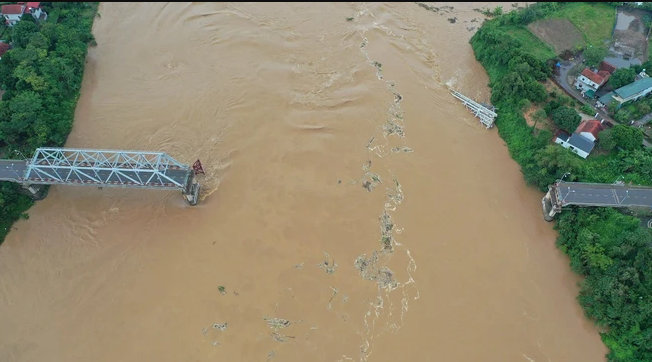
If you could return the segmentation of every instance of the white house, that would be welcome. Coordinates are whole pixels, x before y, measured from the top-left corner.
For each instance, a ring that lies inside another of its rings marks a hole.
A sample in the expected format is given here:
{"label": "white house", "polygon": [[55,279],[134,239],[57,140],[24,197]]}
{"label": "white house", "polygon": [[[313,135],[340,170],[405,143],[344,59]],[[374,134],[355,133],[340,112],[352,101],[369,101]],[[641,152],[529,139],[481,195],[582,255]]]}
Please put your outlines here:
{"label": "white house", "polygon": [[47,15],[42,9],[39,2],[18,2],[17,4],[13,4],[3,5],[0,10],[8,26],[12,26],[16,24],[21,19],[22,15],[26,14],[30,14],[37,20],[47,20]]}
{"label": "white house", "polygon": [[606,83],[610,76],[609,72],[605,70],[602,70],[598,72],[594,72],[588,68],[585,68],[582,72],[577,78],[574,84],[577,89],[583,91],[588,92],[592,91],[594,93],[603,85]]}
{"label": "white house", "polygon": [[598,138],[599,132],[605,129],[603,125],[599,120],[588,120],[581,123],[573,134],[569,135],[565,132],[559,132],[554,139],[555,143],[562,145],[562,147],[569,149],[583,158],[587,158],[595,146],[595,142]]}
{"label": "white house", "polygon": [[569,149],[583,158],[586,159],[591,152],[595,145],[594,142],[576,133],[569,135],[565,132],[560,132],[555,138],[555,143],[559,144],[563,147]]}

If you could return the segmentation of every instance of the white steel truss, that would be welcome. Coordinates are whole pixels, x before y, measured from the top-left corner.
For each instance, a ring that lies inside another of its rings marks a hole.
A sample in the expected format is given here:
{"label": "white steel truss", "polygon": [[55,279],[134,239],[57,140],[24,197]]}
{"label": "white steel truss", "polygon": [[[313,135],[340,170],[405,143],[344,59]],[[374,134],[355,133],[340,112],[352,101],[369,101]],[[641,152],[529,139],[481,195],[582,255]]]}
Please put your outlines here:
{"label": "white steel truss", "polygon": [[192,169],[188,166],[180,163],[165,153],[159,152],[78,149],[64,148],[39,148],[27,165],[24,180],[32,184],[57,184],[102,186],[162,189],[187,189]]}
{"label": "white steel truss", "polygon": [[485,125],[487,129],[491,128],[493,126],[494,120],[497,116],[495,112],[487,108],[481,104],[476,102],[460,93],[456,91],[451,91],[452,95],[458,99],[462,101],[465,106],[474,113],[474,115],[480,119],[481,123]]}

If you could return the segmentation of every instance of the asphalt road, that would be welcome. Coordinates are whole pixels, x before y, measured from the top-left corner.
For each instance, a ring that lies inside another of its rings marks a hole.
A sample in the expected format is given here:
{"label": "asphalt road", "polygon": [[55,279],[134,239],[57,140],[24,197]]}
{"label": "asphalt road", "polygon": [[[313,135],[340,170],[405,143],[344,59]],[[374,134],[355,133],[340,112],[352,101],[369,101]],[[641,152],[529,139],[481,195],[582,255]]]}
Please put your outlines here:
{"label": "asphalt road", "polygon": [[[152,182],[146,185],[144,183],[146,179],[140,181],[135,171],[129,169],[120,170],[127,177],[121,176],[121,177],[109,170],[98,171],[97,175],[91,171],[87,173],[95,178],[99,178],[102,182],[98,182],[82,174],[73,173],[67,178],[73,183],[65,183],[73,185],[88,185],[102,187],[156,188],[165,189],[181,189],[185,186],[189,170],[166,170],[165,175],[183,186],[179,186],[169,181],[164,179],[160,182],[157,178],[152,180]],[[20,160],[0,160],[0,180],[4,181],[21,182],[27,177],[27,162]],[[46,174],[32,172],[26,182],[30,184],[60,184],[53,179],[50,179]],[[56,169],[51,167],[41,166],[38,168],[49,174],[56,176],[56,170],[63,176],[62,169]],[[141,173],[141,178],[150,176],[145,173]],[[46,180],[40,180],[41,177]]]}
{"label": "asphalt road", "polygon": [[624,207],[635,206],[652,207],[652,188],[634,187],[627,187],[611,185],[588,184],[578,183],[562,183],[557,187],[558,191],[558,197],[563,206],[577,205],[582,206],[601,206]]}
{"label": "asphalt road", "polygon": [[26,161],[20,160],[0,160],[0,180],[5,181],[9,181],[18,182],[18,179],[24,176],[27,169],[27,165]]}

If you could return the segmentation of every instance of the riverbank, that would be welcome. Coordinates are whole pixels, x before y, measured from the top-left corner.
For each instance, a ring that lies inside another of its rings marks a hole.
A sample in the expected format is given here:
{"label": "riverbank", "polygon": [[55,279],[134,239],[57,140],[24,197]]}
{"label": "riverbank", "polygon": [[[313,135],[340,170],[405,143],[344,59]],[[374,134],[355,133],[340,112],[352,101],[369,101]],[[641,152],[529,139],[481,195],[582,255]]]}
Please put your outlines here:
{"label": "riverbank", "polygon": [[[5,92],[0,103],[0,149],[11,158],[29,157],[36,148],[44,146],[62,147],[72,129],[74,113],[81,86],[88,46],[95,42],[91,32],[93,21],[97,15],[98,2],[78,3],[52,3],[43,10],[51,15],[46,22],[36,23],[31,16],[24,16],[11,30],[12,49],[3,55],[0,65],[0,77]],[[3,181],[0,190],[0,245],[4,240],[14,222],[20,218],[28,218],[27,210],[34,204],[32,198],[23,192],[20,185]]]}
{"label": "riverbank", "polygon": [[[642,185],[652,185],[652,152],[637,145],[622,144],[620,149],[601,155],[594,155],[585,160],[552,142],[552,133],[547,130],[535,130],[527,124],[523,114],[524,105],[535,104],[546,108],[549,116],[555,108],[564,106],[563,102],[545,91],[541,82],[551,75],[554,60],[545,62],[530,52],[531,44],[525,45],[508,33],[513,26],[523,27],[536,20],[569,16],[564,6],[551,3],[539,3],[516,13],[508,14],[485,22],[470,41],[477,59],[483,65],[490,77],[492,92],[492,103],[500,109],[496,124],[500,134],[507,144],[512,157],[521,167],[525,181],[543,191],[566,173],[570,173],[566,180],[588,182],[612,183],[620,177],[625,182]],[[580,286],[579,301],[589,318],[593,319],[603,330],[602,339],[610,351],[608,357],[611,362],[652,361],[652,343],[648,343],[652,332],[651,302],[652,286],[648,281],[652,278],[649,263],[652,258],[652,234],[639,226],[639,220],[613,209],[571,209],[561,213],[555,227],[560,233],[556,244],[569,257],[572,270],[585,277]],[[580,30],[592,28],[575,24]],[[582,20],[576,17],[571,20],[575,23]]]}

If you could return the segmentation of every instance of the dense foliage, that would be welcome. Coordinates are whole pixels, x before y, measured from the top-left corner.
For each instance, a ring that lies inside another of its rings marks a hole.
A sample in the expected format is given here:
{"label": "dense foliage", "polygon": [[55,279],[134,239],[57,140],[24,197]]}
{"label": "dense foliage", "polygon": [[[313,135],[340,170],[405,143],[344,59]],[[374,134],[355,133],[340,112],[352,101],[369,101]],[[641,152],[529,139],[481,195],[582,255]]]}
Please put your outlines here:
{"label": "dense foliage", "polygon": [[[96,13],[97,3],[42,3],[51,16],[45,23],[36,23],[31,16],[23,16],[20,22],[10,29],[11,49],[0,59],[0,82],[4,92],[0,106],[0,147],[4,158],[15,158],[21,155],[29,155],[37,148],[43,146],[63,146],[72,127],[74,112],[81,84],[88,44],[95,42],[91,32],[92,23]],[[32,203],[31,198],[23,194],[19,185],[3,182],[0,188],[0,242],[4,239],[12,223],[23,214]]]}
{"label": "dense foliage", "polygon": [[608,81],[608,85],[614,90],[624,86],[633,82],[634,82],[637,73],[634,69],[630,67],[631,68],[620,68],[616,69],[610,77]]}
{"label": "dense foliage", "polygon": [[560,106],[553,110],[551,114],[551,118],[557,127],[570,133],[574,132],[577,128],[581,122],[581,116],[572,108],[564,106]]}
{"label": "dense foliage", "polygon": [[[565,173],[570,172],[566,180],[574,181],[612,183],[621,175],[627,183],[652,185],[652,151],[641,146],[642,136],[639,130],[626,126],[617,126],[604,134],[605,148],[612,150],[608,154],[591,156],[586,160],[551,142],[552,132],[544,130],[537,131],[527,125],[520,106],[525,99],[541,108],[556,121],[558,127],[572,131],[578,120],[564,110],[569,101],[553,94],[546,94],[539,82],[550,75],[552,67],[525,54],[525,47],[504,30],[506,24],[513,24],[517,18],[524,24],[534,17],[543,16],[564,3],[538,3],[540,10],[528,10],[530,15],[504,15],[486,22],[470,40],[477,59],[483,64],[491,79],[492,101],[500,110],[496,123],[500,134],[507,144],[511,155],[519,164],[527,182],[544,191]],[[605,329],[602,338],[610,350],[607,358],[612,362],[652,362],[652,236],[647,230],[639,227],[639,220],[613,209],[586,209],[571,209],[560,214],[556,227],[560,233],[558,245],[570,258],[573,270],[585,276],[578,299],[588,316]]]}

